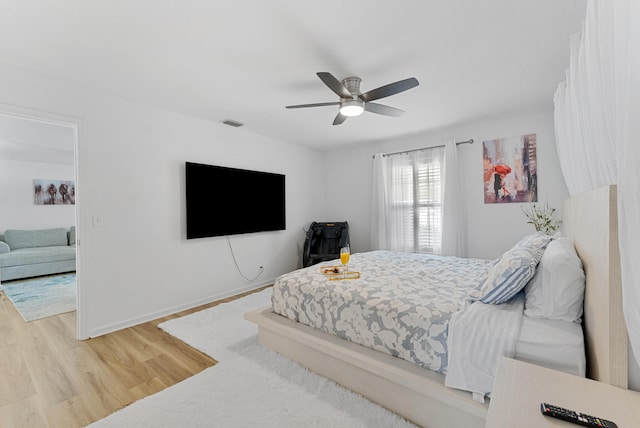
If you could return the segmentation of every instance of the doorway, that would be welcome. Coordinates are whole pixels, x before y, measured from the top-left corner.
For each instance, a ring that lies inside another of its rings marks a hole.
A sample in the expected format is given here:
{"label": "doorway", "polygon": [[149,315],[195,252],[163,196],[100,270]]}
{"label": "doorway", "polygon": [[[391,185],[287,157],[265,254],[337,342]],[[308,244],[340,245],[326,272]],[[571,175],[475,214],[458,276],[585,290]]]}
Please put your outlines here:
{"label": "doorway", "polygon": [[[70,230],[73,225],[76,238],[81,232],[78,227],[80,194],[78,190],[77,157],[79,119],[12,106],[0,105],[0,198],[4,201],[0,205],[0,233],[7,229],[46,229],[64,227]],[[64,190],[69,190],[61,204],[53,203],[53,198],[47,198],[46,203],[42,203],[42,193],[38,199],[36,185],[39,180],[64,181]],[[76,292],[77,338],[81,339],[81,296],[80,251],[76,245]],[[69,183],[73,183],[74,189],[69,188]]]}

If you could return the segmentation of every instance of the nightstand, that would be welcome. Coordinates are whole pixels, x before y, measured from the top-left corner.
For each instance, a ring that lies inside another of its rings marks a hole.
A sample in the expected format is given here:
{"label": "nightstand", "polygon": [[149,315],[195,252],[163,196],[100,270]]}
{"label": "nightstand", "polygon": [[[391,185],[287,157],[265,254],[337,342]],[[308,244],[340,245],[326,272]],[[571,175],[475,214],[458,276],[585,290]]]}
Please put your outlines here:
{"label": "nightstand", "polygon": [[570,427],[580,426],[553,418],[543,416],[540,411],[540,403],[545,402],[613,421],[621,428],[640,428],[640,393],[538,366],[503,357],[499,362],[488,413],[485,428]]}

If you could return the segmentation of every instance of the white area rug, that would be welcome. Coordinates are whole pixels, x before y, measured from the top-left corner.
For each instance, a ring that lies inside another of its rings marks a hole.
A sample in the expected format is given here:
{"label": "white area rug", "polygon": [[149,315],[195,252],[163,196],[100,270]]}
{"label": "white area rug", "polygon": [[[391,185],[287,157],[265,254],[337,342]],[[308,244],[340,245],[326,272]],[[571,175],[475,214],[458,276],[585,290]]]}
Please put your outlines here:
{"label": "white area rug", "polygon": [[314,374],[295,363],[257,344],[257,326],[243,319],[244,313],[268,305],[272,290],[268,289],[244,298],[163,323],[159,326],[164,330],[206,353],[221,362],[182,382],[135,403],[91,425],[90,428],[119,427],[226,427],[285,428],[289,427],[408,428],[414,425],[360,396],[339,386],[333,382]]}

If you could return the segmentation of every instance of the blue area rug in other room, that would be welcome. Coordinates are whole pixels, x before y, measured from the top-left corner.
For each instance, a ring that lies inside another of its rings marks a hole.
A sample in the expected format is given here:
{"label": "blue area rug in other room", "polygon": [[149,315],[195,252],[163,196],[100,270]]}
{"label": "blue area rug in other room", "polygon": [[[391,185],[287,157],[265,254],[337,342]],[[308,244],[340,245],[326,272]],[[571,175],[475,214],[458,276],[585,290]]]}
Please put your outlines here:
{"label": "blue area rug in other room", "polygon": [[65,274],[11,282],[2,285],[2,289],[4,293],[11,301],[26,322],[76,310],[76,274]]}

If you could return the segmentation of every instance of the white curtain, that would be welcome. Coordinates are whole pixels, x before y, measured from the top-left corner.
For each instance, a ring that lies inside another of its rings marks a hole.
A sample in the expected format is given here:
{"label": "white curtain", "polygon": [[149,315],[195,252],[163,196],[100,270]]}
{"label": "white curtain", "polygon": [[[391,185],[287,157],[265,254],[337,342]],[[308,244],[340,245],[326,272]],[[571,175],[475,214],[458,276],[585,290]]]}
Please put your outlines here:
{"label": "white curtain", "polygon": [[383,154],[379,153],[374,155],[373,166],[373,189],[371,213],[371,248],[374,250],[384,250],[389,249],[390,233],[386,220],[390,215],[388,189],[386,184],[388,181],[388,164]]}
{"label": "white curtain", "polygon": [[560,84],[554,96],[554,113],[557,149],[561,167],[570,194],[574,195],[611,184],[618,184],[619,243],[621,256],[624,312],[631,346],[637,361],[640,361],[640,254],[640,128],[640,24],[640,2],[636,0],[589,0],[582,31],[571,39],[569,68],[566,72],[566,81]]}
{"label": "white curtain", "polygon": [[416,241],[414,232],[415,220],[414,212],[408,207],[412,207],[415,199],[414,188],[414,164],[421,161],[424,151],[413,151],[405,153],[390,155],[377,154],[374,158],[374,178],[372,220],[372,248],[375,249],[407,252],[416,252]]}
{"label": "white curtain", "polygon": [[386,222],[388,230],[388,250],[407,252],[416,252],[416,243],[414,229],[416,219],[413,210],[409,208],[415,202],[414,185],[414,163],[419,161],[421,157],[421,150],[384,157],[388,170],[387,180],[388,202]]}
{"label": "white curtain", "polygon": [[450,141],[445,144],[444,154],[443,191],[443,215],[442,238],[442,247],[441,254],[447,256],[465,257],[467,253],[466,244],[466,224],[464,198],[462,192],[462,181],[460,176],[462,172],[458,165],[457,145],[454,141]]}
{"label": "white curtain", "polygon": [[[443,249],[443,224],[444,202],[447,192],[451,192],[449,201],[453,208],[448,211],[459,218],[461,207],[456,203],[460,199],[456,168],[455,142],[454,147],[450,157],[448,170],[451,177],[448,181],[445,177],[445,149],[441,146],[390,155],[378,154],[374,155],[371,240],[373,249],[441,254]],[[457,221],[448,223],[449,235],[454,241],[446,250],[451,253],[459,254],[462,247],[458,244],[460,225]]]}

